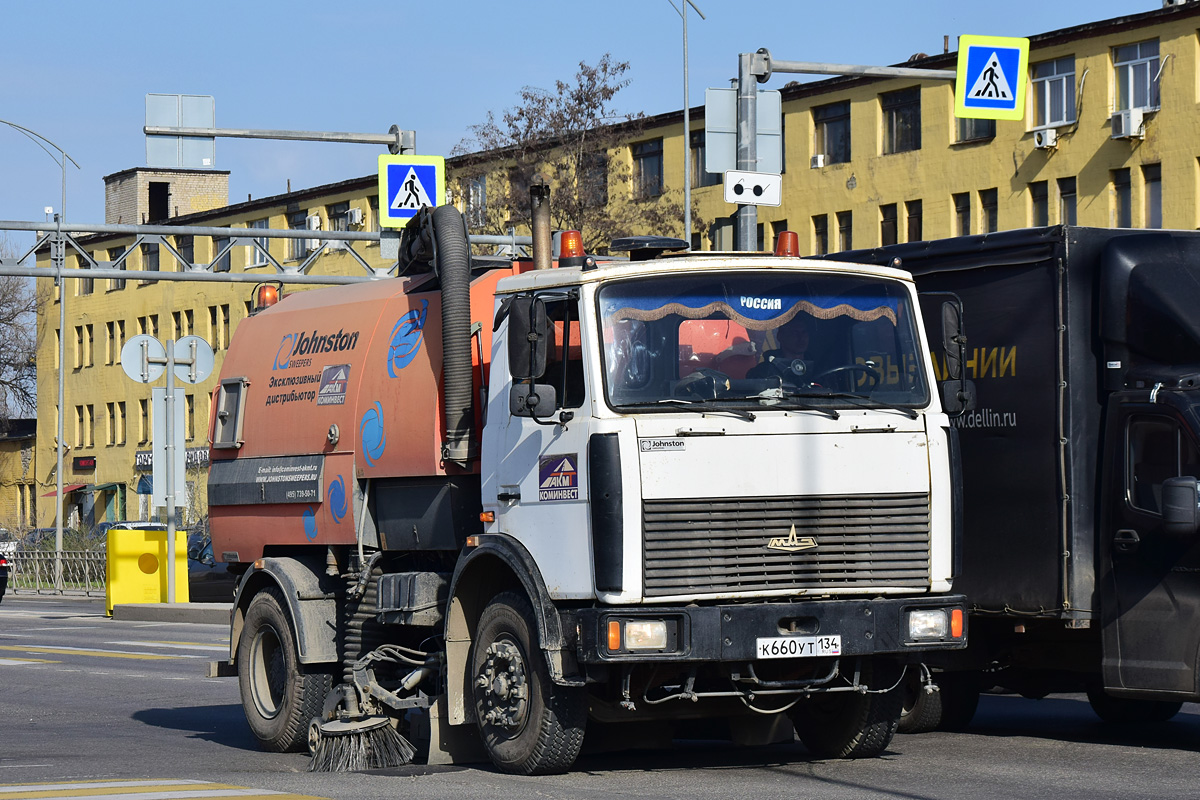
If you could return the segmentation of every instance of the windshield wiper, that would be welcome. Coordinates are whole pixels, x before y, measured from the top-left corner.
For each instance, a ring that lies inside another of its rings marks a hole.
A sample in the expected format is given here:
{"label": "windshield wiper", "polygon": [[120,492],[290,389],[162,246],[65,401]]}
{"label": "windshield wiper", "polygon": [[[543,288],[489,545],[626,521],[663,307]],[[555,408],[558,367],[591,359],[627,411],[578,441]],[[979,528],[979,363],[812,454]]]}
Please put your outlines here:
{"label": "windshield wiper", "polygon": [[[792,394],[786,392],[782,394],[772,394],[764,393],[753,395],[732,397],[722,396],[721,400],[754,401],[764,405],[774,406],[784,399],[796,400]],[[840,415],[836,410],[807,404],[792,402],[791,407],[800,410],[812,411],[826,415],[835,421]],[[772,392],[776,390],[767,390]]]}
{"label": "windshield wiper", "polygon": [[621,408],[635,408],[659,405],[670,405],[678,408],[696,413],[727,413],[752,422],[756,419],[756,415],[751,412],[732,408],[715,408],[703,405],[711,401],[700,399],[663,398],[650,403],[635,404],[621,406]]}
{"label": "windshield wiper", "polygon": [[798,397],[814,397],[846,399],[855,401],[866,407],[880,407],[898,411],[903,413],[911,419],[916,419],[920,416],[917,411],[911,408],[866,397],[858,394],[847,392],[823,391],[785,391],[784,396],[789,398]]}

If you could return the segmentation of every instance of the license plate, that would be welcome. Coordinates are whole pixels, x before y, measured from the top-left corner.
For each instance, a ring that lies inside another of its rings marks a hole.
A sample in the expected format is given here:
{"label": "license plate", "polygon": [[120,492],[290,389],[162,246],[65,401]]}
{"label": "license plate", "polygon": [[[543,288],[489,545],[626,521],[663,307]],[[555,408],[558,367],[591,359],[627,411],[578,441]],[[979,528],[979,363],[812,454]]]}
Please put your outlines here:
{"label": "license plate", "polygon": [[795,636],[761,637],[756,639],[756,655],[760,659],[836,656],[841,655],[841,635],[831,635],[829,636]]}

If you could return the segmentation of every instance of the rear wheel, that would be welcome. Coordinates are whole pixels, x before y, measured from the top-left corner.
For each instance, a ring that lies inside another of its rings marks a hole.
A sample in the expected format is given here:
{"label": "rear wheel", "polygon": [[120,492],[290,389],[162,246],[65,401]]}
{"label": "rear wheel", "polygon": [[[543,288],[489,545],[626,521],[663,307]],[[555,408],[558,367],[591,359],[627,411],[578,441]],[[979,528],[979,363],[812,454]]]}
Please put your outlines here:
{"label": "rear wheel", "polygon": [[1088,700],[1096,714],[1105,722],[1117,724],[1155,724],[1168,721],[1178,713],[1182,706],[1181,702],[1147,700],[1116,697],[1107,694],[1098,682],[1089,682],[1087,689]]}
{"label": "rear wheel", "polygon": [[564,772],[572,766],[581,748],[586,720],[585,696],[581,688],[557,686],[550,678],[546,663],[537,641],[537,626],[532,607],[523,596],[506,591],[494,597],[481,615],[470,659],[475,715],[482,739],[493,763],[503,772],[526,775]]}
{"label": "rear wheel", "polygon": [[274,586],[257,594],[249,605],[237,652],[239,686],[244,712],[252,732],[264,749],[275,752],[299,751],[307,748],[307,729],[310,720],[322,710],[324,699],[332,684],[332,676],[301,664],[295,644],[295,635],[280,592]]}
{"label": "rear wheel", "polygon": [[906,673],[899,690],[902,696],[901,714],[896,732],[907,734],[926,733],[937,729],[941,721],[942,715],[941,693],[937,691],[928,692],[921,679],[923,674],[919,668],[910,666]]}
{"label": "rear wheel", "polygon": [[[902,696],[898,687],[882,694],[862,694],[850,691],[821,693],[798,703],[789,713],[798,736],[811,753],[819,758],[865,758],[878,756],[886,749],[893,737],[901,714]],[[887,688],[893,684],[898,673],[893,669],[868,661],[862,667],[861,682],[873,690]]]}

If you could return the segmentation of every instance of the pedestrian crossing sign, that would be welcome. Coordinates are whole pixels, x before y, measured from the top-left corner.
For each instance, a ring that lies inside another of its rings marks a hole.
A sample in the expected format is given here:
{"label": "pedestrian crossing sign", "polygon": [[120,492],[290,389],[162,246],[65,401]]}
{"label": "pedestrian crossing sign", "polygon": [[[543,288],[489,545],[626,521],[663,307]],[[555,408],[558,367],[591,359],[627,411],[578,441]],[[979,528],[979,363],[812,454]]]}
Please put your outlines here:
{"label": "pedestrian crossing sign", "polygon": [[380,155],[378,161],[379,201],[379,222],[381,227],[402,228],[423,207],[434,207],[445,204],[445,159],[439,156]]}
{"label": "pedestrian crossing sign", "polygon": [[965,118],[1019,120],[1024,119],[1029,47],[1029,39],[1021,38],[964,35],[960,37],[955,92],[955,116]]}

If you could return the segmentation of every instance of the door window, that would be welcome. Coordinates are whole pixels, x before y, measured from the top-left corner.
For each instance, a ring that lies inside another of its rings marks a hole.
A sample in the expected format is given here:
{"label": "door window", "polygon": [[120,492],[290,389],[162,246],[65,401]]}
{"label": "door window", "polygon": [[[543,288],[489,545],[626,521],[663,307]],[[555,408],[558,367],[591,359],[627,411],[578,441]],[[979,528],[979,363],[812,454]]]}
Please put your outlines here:
{"label": "door window", "polygon": [[539,382],[555,386],[557,401],[556,409],[582,407],[585,396],[585,387],[578,304],[575,299],[554,300],[547,297],[545,305],[548,320],[553,326],[553,335],[548,351],[546,372]]}
{"label": "door window", "polygon": [[1127,435],[1128,445],[1127,493],[1130,504],[1140,510],[1160,514],[1162,485],[1167,478],[1182,476],[1200,477],[1200,457],[1195,446],[1174,421],[1166,418],[1141,416],[1130,418]]}

